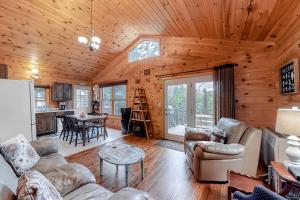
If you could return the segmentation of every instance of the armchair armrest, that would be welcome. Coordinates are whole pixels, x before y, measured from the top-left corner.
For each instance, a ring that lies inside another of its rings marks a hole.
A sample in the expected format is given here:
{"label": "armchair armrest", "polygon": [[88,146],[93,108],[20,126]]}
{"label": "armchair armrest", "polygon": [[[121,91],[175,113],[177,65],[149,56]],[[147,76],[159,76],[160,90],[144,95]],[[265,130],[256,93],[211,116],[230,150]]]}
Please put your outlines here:
{"label": "armchair armrest", "polygon": [[186,127],[185,131],[184,140],[185,141],[193,140],[196,141],[209,141],[210,139],[210,134],[209,132],[205,132],[205,130],[197,128]]}
{"label": "armchair armrest", "polygon": [[58,142],[56,138],[50,137],[45,137],[38,140],[34,140],[36,141],[31,142],[31,144],[36,151],[39,155],[40,156],[45,156],[50,154],[57,153],[58,151]]}
{"label": "armchair armrest", "polygon": [[243,154],[245,152],[245,148],[243,145],[239,144],[234,144],[236,143],[230,144],[225,144],[208,141],[209,142],[203,141],[201,142],[199,142],[195,143],[195,149],[197,146],[199,147],[205,152],[216,154],[231,155]]}

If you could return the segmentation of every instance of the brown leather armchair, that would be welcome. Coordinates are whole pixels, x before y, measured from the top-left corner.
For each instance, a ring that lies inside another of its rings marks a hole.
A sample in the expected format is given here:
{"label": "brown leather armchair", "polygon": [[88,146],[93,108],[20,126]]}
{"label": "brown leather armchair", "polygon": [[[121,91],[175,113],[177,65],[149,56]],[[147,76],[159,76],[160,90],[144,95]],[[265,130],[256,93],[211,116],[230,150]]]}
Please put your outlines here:
{"label": "brown leather armchair", "polygon": [[237,120],[226,118],[221,118],[217,125],[218,128],[224,130],[227,137],[227,143],[223,144],[210,141],[211,135],[206,130],[195,128],[186,128],[186,132],[184,140],[184,148],[188,163],[196,179],[200,181],[208,181],[227,182],[227,170],[232,170],[253,176],[256,176],[256,174],[259,156],[262,131],[260,129],[250,128],[244,123]]}

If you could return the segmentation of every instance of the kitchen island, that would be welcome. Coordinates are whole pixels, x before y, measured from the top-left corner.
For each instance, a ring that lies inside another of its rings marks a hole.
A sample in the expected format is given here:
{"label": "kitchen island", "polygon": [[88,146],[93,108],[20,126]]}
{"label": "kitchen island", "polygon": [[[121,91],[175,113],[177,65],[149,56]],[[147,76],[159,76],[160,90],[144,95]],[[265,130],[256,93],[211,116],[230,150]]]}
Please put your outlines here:
{"label": "kitchen island", "polygon": [[58,132],[58,122],[57,118],[59,118],[68,115],[74,115],[74,110],[67,110],[51,109],[48,109],[44,110],[38,110],[35,112],[36,116],[36,130],[37,136],[47,135],[50,134],[54,134]]}

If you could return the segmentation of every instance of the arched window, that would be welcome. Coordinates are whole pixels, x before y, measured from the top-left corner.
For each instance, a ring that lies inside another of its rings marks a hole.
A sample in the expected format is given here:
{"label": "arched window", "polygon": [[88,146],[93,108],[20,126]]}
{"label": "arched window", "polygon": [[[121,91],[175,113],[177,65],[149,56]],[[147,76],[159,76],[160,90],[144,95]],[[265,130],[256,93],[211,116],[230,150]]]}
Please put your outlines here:
{"label": "arched window", "polygon": [[145,40],[141,42],[134,48],[129,52],[128,57],[129,62],[132,62],[145,59],[152,57],[159,56],[160,54],[160,42],[156,40]]}

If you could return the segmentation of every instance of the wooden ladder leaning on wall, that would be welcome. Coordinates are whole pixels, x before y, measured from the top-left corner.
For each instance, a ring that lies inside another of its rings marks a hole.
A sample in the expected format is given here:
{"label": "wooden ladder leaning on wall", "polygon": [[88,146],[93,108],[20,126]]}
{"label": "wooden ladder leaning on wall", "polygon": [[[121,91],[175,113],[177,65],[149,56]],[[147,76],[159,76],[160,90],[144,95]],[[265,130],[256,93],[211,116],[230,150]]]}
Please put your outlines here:
{"label": "wooden ladder leaning on wall", "polygon": [[129,132],[129,129],[132,122],[142,122],[144,126],[145,132],[148,139],[151,137],[153,137],[153,130],[152,123],[149,110],[149,106],[148,105],[146,96],[145,91],[143,88],[135,88],[133,100],[133,104],[130,116],[129,124],[128,127],[127,132]]}

